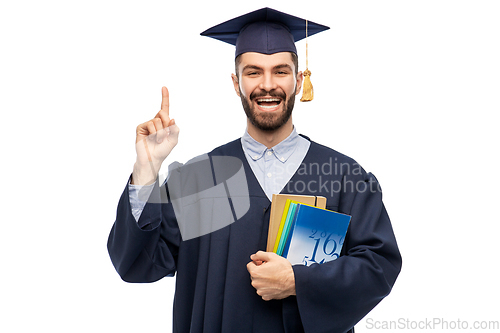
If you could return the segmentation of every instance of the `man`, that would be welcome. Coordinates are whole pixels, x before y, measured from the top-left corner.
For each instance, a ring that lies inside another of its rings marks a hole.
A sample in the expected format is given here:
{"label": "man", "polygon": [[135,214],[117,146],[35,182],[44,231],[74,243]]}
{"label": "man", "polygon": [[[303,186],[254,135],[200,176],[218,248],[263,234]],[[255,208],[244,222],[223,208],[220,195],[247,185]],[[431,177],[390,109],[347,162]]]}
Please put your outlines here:
{"label": "man", "polygon": [[[162,187],[155,180],[160,166],[177,143],[179,129],[170,117],[168,89],[162,87],[162,108],[153,119],[138,126],[136,142],[137,158],[131,178],[120,200],[115,223],[109,237],[108,246],[111,259],[121,277],[129,282],[151,282],[177,273],[173,320],[173,332],[339,332],[354,331],[353,326],[389,293],[401,268],[401,259],[376,179],[348,157],[297,134],[291,117],[295,97],[300,91],[303,75],[297,68],[293,31],[297,18],[266,8],[224,23],[207,31],[206,35],[236,44],[236,73],[232,75],[235,92],[241,99],[247,118],[247,130],[242,138],[215,149],[207,155],[211,169],[208,177],[203,177],[187,165],[171,169],[169,177],[178,178]],[[326,263],[309,265],[291,265],[288,260],[273,253],[265,252],[272,193],[283,193],[325,195],[327,199],[327,208],[352,216],[340,258]],[[232,192],[230,180],[217,181],[216,158],[236,158],[244,171],[248,204],[244,214],[238,214],[237,196],[227,196],[231,210],[226,224],[187,237],[194,220],[199,219],[201,229],[219,219],[219,209],[205,204],[218,202],[219,197],[203,198],[176,207],[176,203],[194,192],[185,190],[191,187],[199,192],[206,192],[205,179],[214,174],[213,187],[225,185],[226,193]],[[162,193],[167,199],[140,204],[136,186],[141,190],[149,187],[149,193]],[[228,29],[236,30],[236,36],[229,37]],[[308,22],[310,27],[327,28]],[[197,205],[206,207],[197,212]]]}

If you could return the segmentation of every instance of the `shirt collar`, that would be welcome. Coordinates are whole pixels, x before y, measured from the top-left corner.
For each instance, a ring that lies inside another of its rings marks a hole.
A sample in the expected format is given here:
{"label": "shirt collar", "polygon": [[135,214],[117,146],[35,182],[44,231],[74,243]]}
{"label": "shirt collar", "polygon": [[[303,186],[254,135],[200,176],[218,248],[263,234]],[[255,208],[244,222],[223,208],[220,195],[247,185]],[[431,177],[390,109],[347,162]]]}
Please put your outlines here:
{"label": "shirt collar", "polygon": [[[279,143],[275,146],[269,149],[272,150],[277,159],[283,163],[287,161],[294,151],[297,145],[299,140],[299,136],[294,126],[291,134],[285,139]],[[267,147],[261,143],[257,141],[249,135],[246,129],[241,141],[243,149],[253,160],[257,160],[263,157],[265,152],[268,150]]]}

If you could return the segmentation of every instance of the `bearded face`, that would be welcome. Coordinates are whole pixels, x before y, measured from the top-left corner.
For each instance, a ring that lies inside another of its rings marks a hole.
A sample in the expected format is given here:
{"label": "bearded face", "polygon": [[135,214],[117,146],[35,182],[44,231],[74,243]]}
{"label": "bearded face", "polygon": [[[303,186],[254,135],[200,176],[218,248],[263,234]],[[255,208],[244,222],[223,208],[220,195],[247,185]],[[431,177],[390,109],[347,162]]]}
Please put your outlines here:
{"label": "bearded face", "polygon": [[[291,116],[295,101],[295,92],[287,98],[286,94],[282,92],[273,90],[268,93],[264,91],[260,92],[253,92],[248,99],[243,95],[240,88],[240,96],[245,113],[251,124],[260,130],[272,132],[278,129],[286,123],[287,123]],[[277,108],[281,110],[272,112],[268,111],[262,111],[263,108],[273,109]],[[254,99],[255,103],[250,102]]]}
{"label": "bearded face", "polygon": [[241,100],[250,125],[261,131],[270,132],[278,130],[290,120],[295,101],[295,97],[302,82],[302,74],[297,75],[295,55],[291,56],[289,52],[276,53],[271,55],[249,52],[240,55],[236,65],[238,76],[233,74],[233,83],[236,91]]}

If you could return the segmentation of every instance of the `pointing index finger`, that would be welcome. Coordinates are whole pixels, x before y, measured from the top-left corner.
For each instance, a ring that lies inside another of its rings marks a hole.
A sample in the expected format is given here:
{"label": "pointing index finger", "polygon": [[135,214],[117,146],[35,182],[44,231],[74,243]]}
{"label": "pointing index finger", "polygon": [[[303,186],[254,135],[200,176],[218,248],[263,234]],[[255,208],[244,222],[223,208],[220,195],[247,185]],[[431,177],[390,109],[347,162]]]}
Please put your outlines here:
{"label": "pointing index finger", "polygon": [[169,115],[169,93],[167,87],[163,86],[162,89],[162,98],[161,109],[168,117]]}
{"label": "pointing index finger", "polygon": [[161,119],[163,128],[166,128],[172,125],[173,120],[170,119],[169,114],[169,94],[168,90],[164,85],[162,88],[162,98],[161,109],[157,114],[155,117]]}

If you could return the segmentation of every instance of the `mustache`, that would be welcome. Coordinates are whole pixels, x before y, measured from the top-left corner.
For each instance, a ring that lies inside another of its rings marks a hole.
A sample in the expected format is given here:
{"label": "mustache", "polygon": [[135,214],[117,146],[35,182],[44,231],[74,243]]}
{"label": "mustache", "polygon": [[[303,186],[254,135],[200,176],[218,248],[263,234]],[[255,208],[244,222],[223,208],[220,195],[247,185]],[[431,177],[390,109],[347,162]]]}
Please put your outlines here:
{"label": "mustache", "polygon": [[266,97],[268,96],[280,98],[283,100],[286,100],[286,94],[283,92],[275,90],[272,90],[268,92],[267,91],[253,92],[250,95],[250,100],[252,100],[259,97]]}

